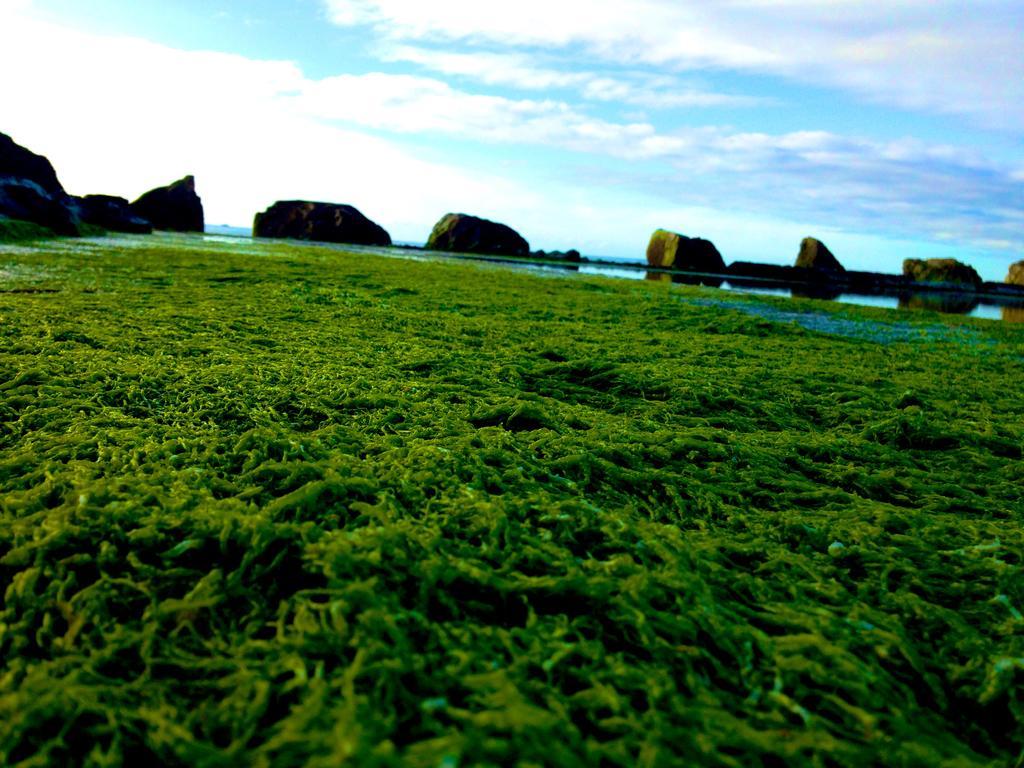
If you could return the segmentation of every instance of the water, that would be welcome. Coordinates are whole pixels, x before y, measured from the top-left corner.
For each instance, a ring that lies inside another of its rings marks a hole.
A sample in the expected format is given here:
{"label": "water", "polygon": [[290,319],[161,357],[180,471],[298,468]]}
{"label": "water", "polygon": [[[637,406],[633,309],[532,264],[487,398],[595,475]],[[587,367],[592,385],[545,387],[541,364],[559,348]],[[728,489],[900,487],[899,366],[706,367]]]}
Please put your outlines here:
{"label": "water", "polygon": [[[1024,322],[1024,301],[1000,304],[974,295],[939,292],[903,295],[870,295],[817,290],[812,287],[754,287],[734,284],[722,277],[672,274],[645,270],[643,264],[633,259],[601,256],[596,262],[575,264],[552,264],[513,262],[496,258],[492,263],[552,275],[590,275],[621,279],[661,281],[721,288],[726,291],[784,297],[805,297],[832,300],[840,303],[898,310],[925,310],[1007,322]],[[415,259],[466,259],[467,255],[420,251],[397,247],[376,247],[341,244],[316,244],[328,247],[374,253],[385,256]],[[229,243],[242,239],[252,240],[251,230],[225,225],[208,225],[204,239],[214,242]],[[397,245],[414,245],[401,242]]]}

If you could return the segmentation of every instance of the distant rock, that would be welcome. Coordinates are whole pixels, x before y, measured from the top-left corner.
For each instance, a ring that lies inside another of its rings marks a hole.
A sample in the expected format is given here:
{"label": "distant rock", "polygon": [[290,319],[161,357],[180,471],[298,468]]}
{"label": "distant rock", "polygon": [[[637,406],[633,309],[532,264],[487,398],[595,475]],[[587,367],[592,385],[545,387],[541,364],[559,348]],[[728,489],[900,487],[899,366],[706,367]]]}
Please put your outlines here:
{"label": "distant rock", "polygon": [[579,250],[571,249],[567,251],[549,251],[539,250],[531,252],[530,256],[534,258],[575,263],[579,263],[583,260]]}
{"label": "distant rock", "polygon": [[131,213],[150,222],[155,229],[188,232],[204,232],[204,214],[201,200],[195,190],[195,178],[190,175],[167,186],[154,189],[146,193],[130,205]]}
{"label": "distant rock", "polygon": [[1011,285],[1024,286],[1024,261],[1020,261],[1011,265],[1004,283]]}
{"label": "distant rock", "polygon": [[66,194],[50,161],[43,156],[36,154],[14,142],[8,135],[0,133],[0,179],[5,178],[26,180],[32,182],[53,198],[63,198]]}
{"label": "distant rock", "polygon": [[934,283],[963,286],[967,286],[976,289],[982,285],[982,280],[976,271],[970,266],[953,259],[931,259],[927,260],[907,259],[903,262],[903,272],[904,276],[915,282],[926,283]]}
{"label": "distant rock", "polygon": [[741,279],[746,278],[761,281],[783,282],[787,283],[798,282],[803,282],[801,273],[793,267],[755,262],[737,261],[730,264],[725,272],[732,278],[731,283],[736,283],[736,278]]}
{"label": "distant rock", "polygon": [[124,198],[105,195],[89,195],[82,197],[72,197],[72,204],[82,222],[103,228],[110,231],[143,234],[151,233],[153,229],[150,222],[133,214],[128,201]]}
{"label": "distant rock", "polygon": [[647,250],[647,261],[649,266],[657,268],[670,268],[682,270],[718,274],[725,273],[726,267],[723,258],[713,243],[705,239],[689,237],[658,228],[652,235]]}
{"label": "distant rock", "polygon": [[845,269],[824,243],[814,238],[809,237],[803,239],[795,266],[799,268],[810,269],[820,272],[829,273],[845,273]]}
{"label": "distant rock", "polygon": [[0,216],[27,221],[49,228],[58,235],[76,236],[80,234],[80,224],[75,211],[68,203],[68,198],[63,195],[55,195],[48,192],[35,182],[27,179],[7,178],[0,178]]}
{"label": "distant rock", "polygon": [[434,227],[426,244],[426,249],[466,253],[488,254],[512,256],[529,256],[530,250],[528,242],[512,228],[503,224],[460,213],[448,213],[438,221]]}
{"label": "distant rock", "polygon": [[252,231],[256,237],[293,239],[380,246],[389,246],[392,242],[390,235],[380,226],[366,217],[358,210],[350,205],[303,201],[278,201],[264,212],[256,214]]}

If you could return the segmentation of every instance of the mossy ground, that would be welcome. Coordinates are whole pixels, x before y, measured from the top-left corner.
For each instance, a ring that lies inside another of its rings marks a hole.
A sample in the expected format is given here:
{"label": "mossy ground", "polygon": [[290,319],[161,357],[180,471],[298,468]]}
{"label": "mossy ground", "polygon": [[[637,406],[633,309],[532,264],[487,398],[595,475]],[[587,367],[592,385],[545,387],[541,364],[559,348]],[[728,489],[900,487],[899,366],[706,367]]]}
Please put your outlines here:
{"label": "mossy ground", "polygon": [[[1019,764],[1024,746],[1024,328],[926,315],[917,334],[838,337],[714,304],[712,291],[590,278],[556,279],[473,265],[398,260],[278,243],[235,245],[185,237],[153,237],[0,250],[0,762],[5,765],[413,765],[1005,766]],[[894,312],[786,302],[868,326],[896,322]]]}
{"label": "mossy ground", "polygon": [[47,228],[30,222],[0,217],[0,243],[13,243],[52,238],[56,235]]}

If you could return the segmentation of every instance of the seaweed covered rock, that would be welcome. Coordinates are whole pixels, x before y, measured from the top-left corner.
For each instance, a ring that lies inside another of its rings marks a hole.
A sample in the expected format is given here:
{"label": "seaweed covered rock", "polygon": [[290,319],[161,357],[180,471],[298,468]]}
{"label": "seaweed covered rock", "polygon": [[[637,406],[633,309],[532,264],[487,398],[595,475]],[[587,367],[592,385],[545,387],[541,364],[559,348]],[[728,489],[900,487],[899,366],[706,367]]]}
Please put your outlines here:
{"label": "seaweed covered rock", "polygon": [[351,205],[303,201],[278,201],[265,211],[255,215],[253,230],[254,236],[270,238],[285,238],[326,242],[382,246],[389,246],[392,242],[390,235],[380,226],[368,218]]}
{"label": "seaweed covered rock", "polygon": [[904,276],[915,282],[944,284],[970,287],[975,289],[981,286],[982,282],[981,278],[973,268],[954,259],[930,259],[926,260],[906,259],[903,263],[903,272]]}
{"label": "seaweed covered rock", "polygon": [[720,274],[725,272],[726,265],[721,255],[712,242],[701,238],[692,238],[662,229],[658,229],[652,234],[646,253],[648,265],[657,268],[672,268],[682,270]]}
{"label": "seaweed covered rock", "polygon": [[53,198],[63,198],[66,194],[51,163],[46,157],[36,154],[14,142],[10,136],[0,133],[0,178],[9,178],[31,181]]}
{"label": "seaweed covered rock", "polygon": [[62,195],[55,195],[48,192],[35,182],[27,179],[7,178],[0,178],[0,217],[4,217],[29,222],[45,227],[59,235],[75,236],[80,234],[80,223],[74,210],[68,203],[68,198]]}
{"label": "seaweed covered rock", "polygon": [[807,237],[802,240],[795,266],[799,268],[809,269],[825,273],[845,273],[845,268],[823,242],[811,237]]}
{"label": "seaweed covered rock", "polygon": [[1018,261],[1010,266],[1005,282],[1010,285],[1024,286],[1024,261]]}
{"label": "seaweed covered rock", "polygon": [[88,195],[73,198],[73,206],[82,222],[94,225],[110,231],[143,234],[151,233],[153,228],[148,221],[133,214],[129,202],[124,198],[105,195]]}
{"label": "seaweed covered rock", "polygon": [[155,229],[188,232],[204,232],[204,212],[200,197],[196,194],[194,177],[190,175],[167,186],[151,190],[132,203],[130,207],[132,214],[150,222]]}
{"label": "seaweed covered rock", "polygon": [[529,243],[512,228],[503,224],[460,213],[448,213],[438,221],[434,227],[426,244],[427,249],[457,252],[516,256],[527,256],[530,252]]}

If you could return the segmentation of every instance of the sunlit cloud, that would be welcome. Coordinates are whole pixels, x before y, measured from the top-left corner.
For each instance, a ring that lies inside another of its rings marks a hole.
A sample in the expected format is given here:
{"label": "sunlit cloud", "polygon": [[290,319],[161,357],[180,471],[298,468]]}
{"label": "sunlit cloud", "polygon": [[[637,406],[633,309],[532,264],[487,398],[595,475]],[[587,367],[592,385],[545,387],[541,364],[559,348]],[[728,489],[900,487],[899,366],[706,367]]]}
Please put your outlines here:
{"label": "sunlit cloud", "polygon": [[556,4],[541,0],[522,0],[514,5],[498,6],[466,0],[437,0],[428,4],[410,0],[325,0],[332,21],[342,25],[367,25],[389,41],[443,41],[475,51],[485,44],[506,52],[537,48],[556,54],[572,49],[575,60],[686,70],[717,69],[772,75],[796,81],[836,87],[873,101],[931,112],[962,115],[981,124],[1019,131],[1024,129],[1024,58],[1020,53],[1020,40],[1024,38],[1024,7],[1016,0],[983,0],[968,7],[960,0],[892,0],[883,4],[869,0],[732,0],[710,3],[691,0],[565,0]]}
{"label": "sunlit cloud", "polygon": [[[434,220],[447,210],[466,210],[519,225],[538,247],[577,247],[599,253],[638,254],[651,228],[666,226],[720,239],[723,249],[762,248],[770,233],[785,232],[788,239],[828,231],[840,244],[868,236],[915,239],[1014,253],[1024,250],[1024,177],[1018,156],[1007,161],[964,146],[908,137],[886,140],[823,130],[752,131],[701,120],[703,98],[729,97],[682,73],[645,70],[643,56],[625,56],[617,19],[641,33],[647,22],[622,18],[620,4],[598,3],[579,27],[561,25],[564,10],[556,10],[543,31],[512,21],[511,37],[533,45],[550,37],[551,55],[475,47],[446,54],[416,38],[436,31],[430,14],[388,2],[365,2],[349,9],[349,23],[383,26],[375,52],[422,68],[418,74],[371,72],[312,77],[295,62],[254,59],[226,53],[181,50],[137,38],[102,36],[41,21],[6,4],[0,32],[0,68],[20,75],[7,81],[0,105],[0,129],[52,159],[69,191],[114,193],[130,197],[188,173],[196,173],[210,223],[243,224],[276,199],[301,198],[353,203],[400,238],[422,242]],[[586,46],[593,63],[618,60],[622,67],[562,69],[561,46]],[[652,109],[683,107],[696,120],[677,122],[603,105]],[[491,29],[495,22],[473,11],[456,31],[436,32],[435,38]],[[820,3],[730,3],[730,9],[800,8],[820,12]],[[109,83],[114,72],[122,98],[101,99],[82,83]],[[870,29],[876,15],[848,1],[849,16]],[[758,56],[727,48],[717,53],[737,66]],[[675,6],[649,1],[652,12],[675,18]],[[915,3],[898,3],[897,12],[916,13]],[[761,64],[782,66],[770,51]]]}

